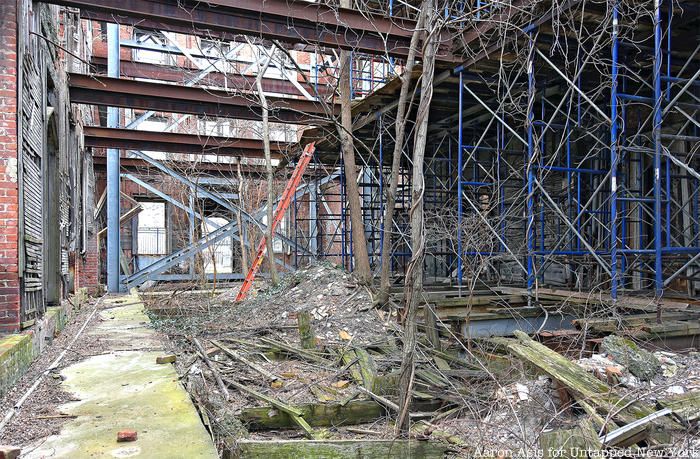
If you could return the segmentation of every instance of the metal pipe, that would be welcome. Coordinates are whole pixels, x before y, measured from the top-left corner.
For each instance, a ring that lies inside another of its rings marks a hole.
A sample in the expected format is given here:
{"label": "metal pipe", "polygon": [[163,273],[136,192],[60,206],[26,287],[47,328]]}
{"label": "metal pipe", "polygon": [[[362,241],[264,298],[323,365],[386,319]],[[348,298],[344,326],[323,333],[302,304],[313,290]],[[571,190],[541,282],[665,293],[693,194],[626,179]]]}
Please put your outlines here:
{"label": "metal pipe", "polygon": [[547,58],[545,54],[541,52],[537,47],[535,50],[542,59],[561,77],[573,88],[577,91],[578,94],[584,98],[604,119],[610,123],[611,121],[605,112],[596,105],[588,95],[587,95],[572,81],[553,63]]}
{"label": "metal pipe", "polygon": [[613,301],[617,301],[618,277],[618,261],[617,248],[618,244],[617,235],[618,231],[617,206],[617,180],[618,158],[617,146],[618,140],[618,102],[617,98],[618,82],[618,55],[619,43],[618,44],[619,19],[618,4],[616,0],[613,4],[612,57],[612,75],[611,98],[611,134],[610,148],[611,168],[610,227],[611,282],[611,296]]}
{"label": "metal pipe", "polygon": [[457,243],[458,247],[457,254],[457,276],[458,288],[462,286],[463,267],[462,260],[462,240],[463,188],[462,180],[463,166],[463,90],[465,87],[463,83],[463,75],[460,71],[459,76],[459,88],[458,111],[458,165],[457,176],[458,198],[458,223],[457,232],[458,239]]}
{"label": "metal pipe", "polygon": [[[107,284],[108,292],[115,293],[120,292],[120,178],[119,174],[120,166],[119,149],[107,149],[107,190],[106,194],[107,214],[107,258],[106,262],[107,274]],[[110,23],[107,26],[108,56],[108,76],[118,78],[120,74],[120,64],[119,25]],[[107,107],[107,127],[115,128],[119,127],[119,109],[115,107]]]}
{"label": "metal pipe", "polygon": [[654,106],[653,111],[654,117],[653,128],[654,150],[654,179],[653,184],[655,204],[654,205],[654,239],[655,261],[655,292],[657,297],[661,297],[663,293],[662,249],[661,230],[662,223],[661,208],[662,204],[661,199],[661,157],[662,153],[661,134],[662,113],[661,106],[662,93],[661,88],[661,67],[662,63],[661,46],[661,27],[660,4],[661,0],[654,0],[654,31],[655,49],[653,67],[654,95]]}
{"label": "metal pipe", "polygon": [[534,284],[534,260],[533,255],[535,234],[534,233],[534,183],[535,179],[534,174],[533,160],[535,155],[534,148],[534,132],[533,132],[535,88],[534,63],[534,52],[535,48],[533,32],[529,32],[529,55],[527,64],[528,86],[527,119],[527,146],[528,157],[526,163],[527,187],[528,194],[526,206],[527,210],[526,227],[526,239],[527,253],[526,257],[527,275],[527,285],[528,297],[531,297]]}

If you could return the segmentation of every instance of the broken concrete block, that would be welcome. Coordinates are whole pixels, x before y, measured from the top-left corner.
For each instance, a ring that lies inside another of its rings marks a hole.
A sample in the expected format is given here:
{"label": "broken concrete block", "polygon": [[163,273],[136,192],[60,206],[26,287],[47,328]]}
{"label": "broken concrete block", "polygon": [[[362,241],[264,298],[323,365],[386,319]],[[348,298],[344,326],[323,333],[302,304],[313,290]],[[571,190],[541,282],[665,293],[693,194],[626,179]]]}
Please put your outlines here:
{"label": "broken concrete block", "polygon": [[634,342],[615,335],[609,335],[604,338],[601,346],[603,350],[612,356],[615,362],[625,366],[629,372],[644,381],[650,380],[661,370],[661,365],[657,358],[651,353],[637,346]]}
{"label": "broken concrete block", "polygon": [[159,364],[163,364],[174,363],[176,360],[176,355],[167,355],[165,356],[160,356],[156,358],[156,363]]}
{"label": "broken concrete block", "polygon": [[21,449],[17,447],[5,445],[0,445],[0,459],[14,459],[18,458],[21,452]]}
{"label": "broken concrete block", "polygon": [[136,441],[137,439],[137,432],[133,430],[123,430],[118,432],[117,438],[117,442],[129,442]]}

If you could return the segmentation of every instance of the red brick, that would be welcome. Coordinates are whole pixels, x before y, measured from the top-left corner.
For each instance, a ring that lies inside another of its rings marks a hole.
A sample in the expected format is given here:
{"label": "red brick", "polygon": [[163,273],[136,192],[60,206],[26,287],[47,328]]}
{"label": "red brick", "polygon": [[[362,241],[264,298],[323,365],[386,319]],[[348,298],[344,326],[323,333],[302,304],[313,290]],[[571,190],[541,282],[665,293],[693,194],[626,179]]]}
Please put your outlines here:
{"label": "red brick", "polygon": [[133,430],[123,430],[118,432],[117,437],[117,442],[129,442],[136,441],[137,439],[137,432]]}

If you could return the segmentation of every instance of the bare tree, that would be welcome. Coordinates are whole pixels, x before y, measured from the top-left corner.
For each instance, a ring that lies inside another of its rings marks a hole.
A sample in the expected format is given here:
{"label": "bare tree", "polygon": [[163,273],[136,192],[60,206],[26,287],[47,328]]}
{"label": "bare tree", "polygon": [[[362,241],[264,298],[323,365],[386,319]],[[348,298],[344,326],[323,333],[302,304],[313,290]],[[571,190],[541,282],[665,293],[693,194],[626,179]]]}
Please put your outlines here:
{"label": "bare tree", "polygon": [[416,340],[416,319],[418,306],[422,295],[425,248],[424,219],[424,181],[423,168],[427,137],[429,114],[433,91],[433,82],[438,34],[433,30],[436,25],[435,0],[425,0],[422,7],[428,34],[424,48],[421,81],[421,92],[416,119],[417,131],[414,138],[412,182],[412,203],[410,213],[412,257],[407,269],[404,292],[404,336],[399,385],[399,415],[397,421],[397,432],[406,434],[410,429],[409,406],[414,379]]}
{"label": "bare tree", "polygon": [[[245,234],[240,210],[236,213],[237,223],[239,229],[241,256],[241,272],[245,273],[249,270],[248,263],[247,250],[245,242]],[[237,165],[238,188],[239,202],[242,208],[245,204],[243,199],[245,188],[243,176],[241,170],[240,158]]]}
{"label": "bare tree", "polygon": [[[339,90],[341,106],[341,123],[338,128],[345,168],[348,212],[350,216],[353,241],[353,250],[355,266],[354,271],[359,281],[364,284],[370,284],[372,279],[366,242],[359,191],[357,183],[357,172],[352,131],[351,93],[351,51],[341,50],[340,55]],[[351,7],[351,0],[341,0],[341,7]]]}
{"label": "bare tree", "polygon": [[421,10],[416,27],[413,33],[404,72],[399,77],[402,83],[397,109],[395,124],[395,141],[392,159],[392,164],[389,189],[387,193],[386,206],[383,221],[383,229],[382,252],[380,286],[379,294],[377,300],[380,305],[388,302],[390,287],[390,277],[393,223],[400,167],[403,150],[408,114],[411,111],[407,107],[411,82],[419,41],[423,34],[424,9],[421,5]]}
{"label": "bare tree", "polygon": [[277,285],[279,281],[274,259],[273,240],[274,235],[273,230],[273,208],[275,199],[273,173],[271,158],[269,116],[269,108],[262,84],[263,77],[271,62],[275,52],[274,45],[267,54],[264,64],[261,65],[258,60],[258,73],[256,79],[256,86],[261,107],[262,113],[262,132],[266,170],[267,182],[267,192],[268,196],[266,209],[267,225],[267,231],[266,240],[269,269],[273,285]]}

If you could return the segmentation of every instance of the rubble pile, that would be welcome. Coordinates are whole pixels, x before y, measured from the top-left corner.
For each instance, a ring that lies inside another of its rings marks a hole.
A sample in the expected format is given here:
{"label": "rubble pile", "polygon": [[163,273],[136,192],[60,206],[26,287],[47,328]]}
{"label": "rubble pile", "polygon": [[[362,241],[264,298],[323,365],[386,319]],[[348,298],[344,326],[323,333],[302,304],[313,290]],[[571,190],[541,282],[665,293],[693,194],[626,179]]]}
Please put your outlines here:
{"label": "rubble pile", "polygon": [[254,296],[235,304],[236,289],[208,295],[180,295],[150,298],[151,309],[162,311],[164,302],[177,309],[178,314],[162,314],[156,324],[171,338],[178,356],[176,364],[185,384],[222,451],[255,451],[263,457],[274,457],[283,443],[311,439],[335,451],[372,451],[358,457],[386,457],[386,448],[398,448],[415,457],[472,456],[488,451],[521,451],[537,454],[567,437],[596,450],[634,445],[642,447],[679,442],[696,432],[700,415],[700,357],[695,353],[649,352],[626,338],[609,335],[595,352],[575,361],[516,331],[516,337],[490,337],[466,341],[444,328],[437,344],[429,339],[420,323],[413,392],[409,410],[412,423],[411,438],[396,440],[394,421],[397,417],[402,334],[394,312],[374,308],[370,290],[356,283],[352,276],[331,265],[317,264],[284,277],[279,285],[260,283]]}

